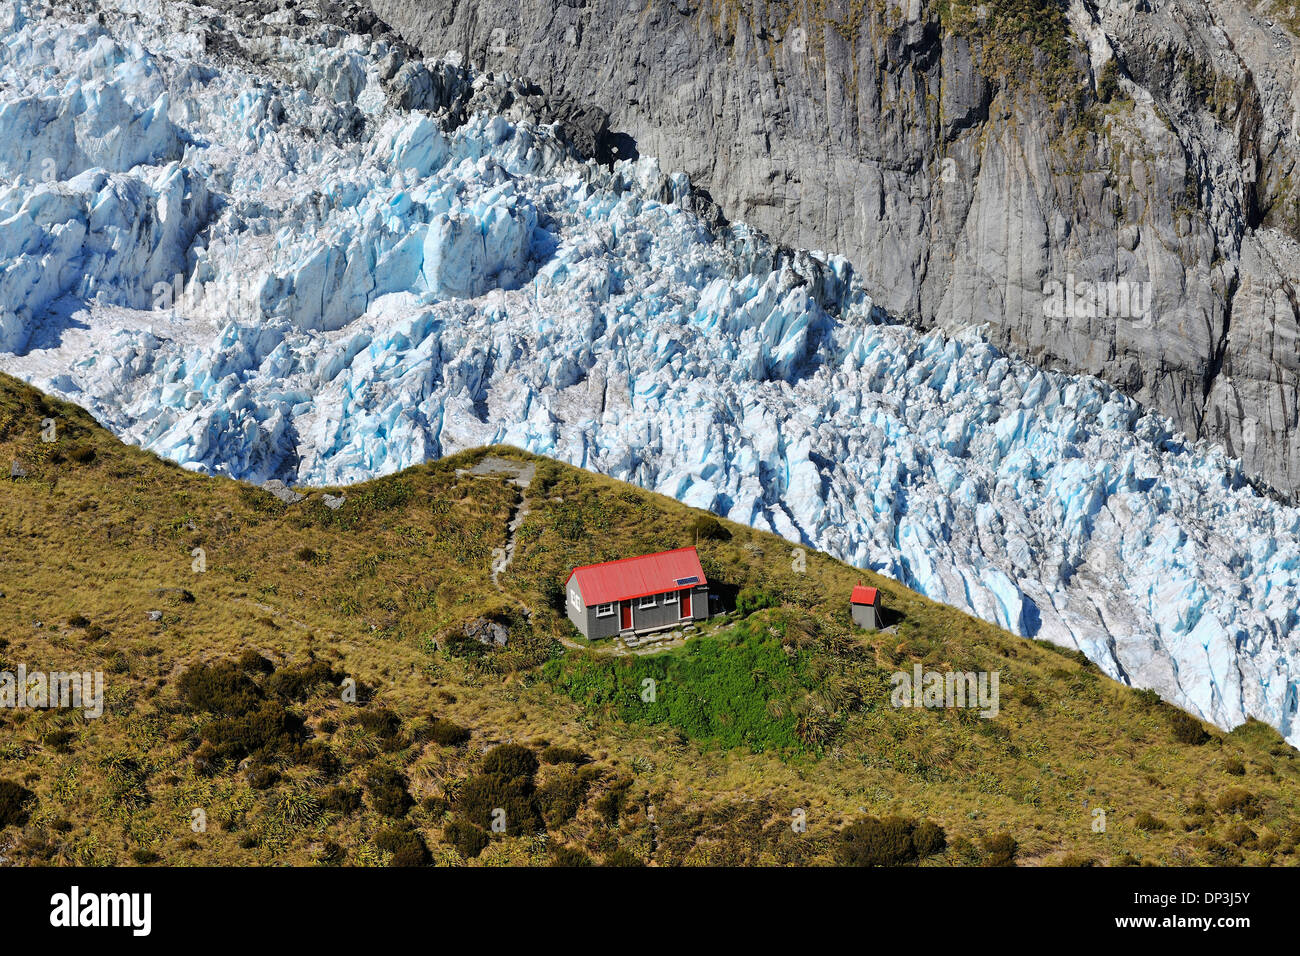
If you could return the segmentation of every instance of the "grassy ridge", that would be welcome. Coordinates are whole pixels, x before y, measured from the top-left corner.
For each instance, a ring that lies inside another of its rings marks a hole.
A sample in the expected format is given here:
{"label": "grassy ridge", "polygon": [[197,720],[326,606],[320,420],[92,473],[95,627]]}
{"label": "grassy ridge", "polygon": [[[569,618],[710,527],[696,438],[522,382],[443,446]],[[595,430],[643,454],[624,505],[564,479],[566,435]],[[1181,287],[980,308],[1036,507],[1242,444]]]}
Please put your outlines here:
{"label": "grassy ridge", "polygon": [[[728,521],[698,545],[710,580],[772,594],[776,608],[711,622],[679,650],[631,659],[571,648],[574,635],[562,613],[563,579],[573,565],[693,543],[700,513],[661,496],[508,448],[491,453],[537,464],[513,562],[494,588],[490,568],[520,494],[508,481],[464,473],[484,452],[470,452],[348,489],[342,509],[328,509],[318,489],[293,506],[239,482],[192,474],[120,443],[79,410],[0,375],[0,471],[19,461],[26,477],[0,477],[0,667],[104,672],[106,712],[97,720],[69,710],[0,710],[0,856],[17,863],[488,863],[606,862],[802,864],[871,859],[851,837],[909,847],[924,865],[1018,863],[1293,863],[1299,828],[1296,752],[1259,723],[1224,734],[1106,678],[1075,654],[1013,636],[877,577]],[[1000,671],[1001,714],[987,721],[964,709],[897,709],[889,704],[890,675],[919,663],[931,670]],[[864,635],[850,624],[845,596],[858,579],[881,587],[895,630]],[[466,641],[463,625],[487,617],[511,628],[505,648]],[[506,810],[506,832],[493,832],[493,810]],[[41,440],[45,420],[56,421],[57,441]],[[507,742],[537,757],[501,756]],[[657,683],[653,702],[641,698],[647,676]],[[898,821],[848,827],[865,815]]]}

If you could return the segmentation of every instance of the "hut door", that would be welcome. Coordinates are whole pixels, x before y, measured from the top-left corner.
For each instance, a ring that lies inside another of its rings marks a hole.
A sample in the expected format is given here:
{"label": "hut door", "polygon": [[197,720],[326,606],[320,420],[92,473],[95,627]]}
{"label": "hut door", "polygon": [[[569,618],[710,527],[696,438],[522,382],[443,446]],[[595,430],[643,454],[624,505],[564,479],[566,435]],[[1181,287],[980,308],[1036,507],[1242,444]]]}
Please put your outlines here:
{"label": "hut door", "polygon": [[626,601],[621,603],[621,629],[626,630],[632,629],[632,608],[630,602]]}
{"label": "hut door", "polygon": [[686,619],[692,617],[691,600],[691,590],[685,590],[680,593],[680,619]]}

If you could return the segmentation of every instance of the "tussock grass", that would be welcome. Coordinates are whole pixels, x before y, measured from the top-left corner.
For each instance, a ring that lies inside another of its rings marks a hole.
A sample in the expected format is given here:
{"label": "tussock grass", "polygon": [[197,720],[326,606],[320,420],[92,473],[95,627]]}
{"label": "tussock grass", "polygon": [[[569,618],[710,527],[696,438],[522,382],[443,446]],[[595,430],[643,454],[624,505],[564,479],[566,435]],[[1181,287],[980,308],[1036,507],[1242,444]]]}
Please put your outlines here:
{"label": "tussock grass", "polygon": [[[413,865],[767,863],[798,865],[896,858],[842,850],[849,824],[900,819],[939,829],[916,865],[1075,863],[1293,863],[1299,828],[1296,752],[1262,723],[1222,734],[1110,680],[1076,654],[1016,637],[869,573],[650,493],[505,447],[466,453],[348,489],[343,509],[326,509],[317,488],[292,507],[242,483],[190,473],[117,441],[83,412],[0,375],[0,666],[105,673],[105,716],[92,720],[72,710],[0,710],[0,788],[6,796],[0,847],[16,863]],[[710,621],[681,648],[635,659],[565,648],[576,636],[563,615],[563,582],[571,566],[696,543],[709,578],[734,594],[749,588],[770,595],[775,607]],[[889,675],[919,663],[927,669],[1000,672],[1001,713],[989,721],[968,710],[894,709]],[[506,480],[459,473],[488,452],[538,465],[513,561],[494,588],[490,569],[520,491]],[[858,580],[881,589],[891,631],[854,630],[846,596]],[[484,615],[511,627],[506,648],[447,639]],[[522,745],[542,759],[521,775],[484,758],[502,744]],[[491,832],[493,799],[515,808],[505,833]],[[658,682],[653,705],[638,696],[645,676]],[[57,423],[57,442],[40,439],[47,419]],[[7,478],[15,459],[28,476]]]}

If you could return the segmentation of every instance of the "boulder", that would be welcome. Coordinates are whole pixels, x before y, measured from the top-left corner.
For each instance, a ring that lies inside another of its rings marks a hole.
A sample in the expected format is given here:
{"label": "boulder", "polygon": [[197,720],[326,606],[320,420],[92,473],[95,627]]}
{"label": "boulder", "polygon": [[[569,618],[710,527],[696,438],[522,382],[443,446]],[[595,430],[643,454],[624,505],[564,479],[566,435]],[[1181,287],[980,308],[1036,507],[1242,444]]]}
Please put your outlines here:
{"label": "boulder", "polygon": [[464,635],[485,645],[506,646],[509,636],[509,628],[499,623],[486,618],[478,618],[463,624],[463,631]]}
{"label": "boulder", "polygon": [[304,495],[295,491],[277,479],[271,479],[261,485],[262,489],[270,493],[287,505],[294,504],[304,499]]}

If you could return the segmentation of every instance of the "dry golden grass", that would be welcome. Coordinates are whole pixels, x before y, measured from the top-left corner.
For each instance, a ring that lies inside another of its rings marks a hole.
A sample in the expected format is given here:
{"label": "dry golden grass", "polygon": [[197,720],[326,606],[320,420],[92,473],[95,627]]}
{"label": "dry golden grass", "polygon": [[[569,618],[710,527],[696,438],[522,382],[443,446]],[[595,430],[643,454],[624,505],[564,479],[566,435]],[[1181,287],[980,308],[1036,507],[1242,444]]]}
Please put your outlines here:
{"label": "dry golden grass", "polygon": [[[806,706],[825,709],[836,728],[804,749],[758,753],[688,738],[677,727],[588,712],[545,680],[539,664],[568,653],[555,639],[574,635],[559,611],[563,580],[572,565],[692,543],[697,512],[660,496],[508,448],[490,451],[538,463],[513,564],[494,589],[489,568],[519,494],[506,480],[457,474],[484,454],[474,451],[351,488],[337,513],[323,507],[320,489],[291,507],[238,482],[192,474],[120,443],[78,410],[0,375],[0,470],[20,460],[29,477],[0,483],[0,669],[102,670],[106,681],[106,713],[96,721],[66,710],[0,710],[0,779],[21,783],[36,795],[25,823],[0,830],[0,855],[14,862],[232,864],[389,861],[374,836],[393,823],[367,800],[356,812],[330,810],[321,799],[333,785],[358,787],[377,766],[401,769],[416,804],[409,817],[438,863],[464,862],[443,840],[459,792],[480,767],[482,752],[503,741],[574,746],[593,756],[591,792],[576,818],[539,835],[494,838],[475,864],[545,863],[556,845],[576,846],[598,859],[620,847],[654,863],[833,863],[837,829],[863,813],[931,818],[945,827],[950,848],[926,865],[979,863],[981,837],[1008,831],[1019,842],[1021,863],[1292,863],[1299,834],[1296,754],[1270,729],[1254,724],[1196,746],[1174,741],[1168,708],[1111,681],[1074,655],[1015,636],[810,550],[802,570],[788,541],[723,521],[731,539],[698,542],[709,579],[737,588],[764,587],[784,608],[756,618],[822,677]],[[339,760],[337,770],[280,759],[275,784],[255,790],[249,764],[203,773],[194,760],[207,717],[180,700],[176,679],[195,662],[233,659],[251,648],[281,667],[319,660],[373,693],[363,708],[326,683],[290,707]],[[968,711],[895,709],[888,704],[889,675],[918,663],[935,670],[1000,671],[1001,714],[986,721]],[[517,620],[509,647],[469,655],[450,653],[444,640],[463,620],[529,609],[531,628]],[[850,627],[845,595],[859,579],[881,588],[897,632],[865,634]],[[381,707],[399,715],[405,736],[392,748],[355,718]],[[415,732],[437,716],[473,732],[465,745],[439,746]],[[603,797],[629,780],[627,807],[612,826],[597,809]],[[1244,814],[1219,800],[1235,787],[1255,796]],[[727,640],[733,620],[707,624],[698,640]],[[41,441],[42,421],[57,422],[58,441]],[[796,807],[808,816],[805,834],[789,826]],[[539,785],[570,771],[544,765]],[[194,810],[206,813],[207,830],[194,832]],[[1105,832],[1094,831],[1095,809],[1106,812]],[[202,549],[207,569],[195,571],[195,549]]]}

